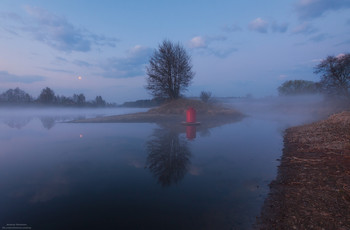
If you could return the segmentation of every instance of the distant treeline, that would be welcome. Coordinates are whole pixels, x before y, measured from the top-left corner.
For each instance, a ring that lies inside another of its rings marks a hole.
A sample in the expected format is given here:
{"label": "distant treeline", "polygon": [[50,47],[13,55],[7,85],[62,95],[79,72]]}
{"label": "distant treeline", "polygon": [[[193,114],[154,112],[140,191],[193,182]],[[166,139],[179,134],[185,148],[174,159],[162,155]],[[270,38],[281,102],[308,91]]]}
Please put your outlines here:
{"label": "distant treeline", "polygon": [[287,80],[289,81],[285,81],[282,85],[278,87],[278,91],[280,95],[288,96],[292,95],[311,94],[319,94],[324,92],[323,88],[321,83],[317,82],[302,80]]}
{"label": "distant treeline", "polygon": [[290,80],[283,83],[278,89],[280,95],[291,95],[310,94],[321,93],[328,96],[333,98],[344,99],[350,101],[350,53],[346,53],[344,54],[340,54],[336,56],[329,56],[321,61],[314,69],[314,73],[320,75],[320,82],[315,82],[303,80]]}
{"label": "distant treeline", "polygon": [[143,100],[139,100],[130,102],[126,102],[121,105],[123,107],[129,107],[144,108],[153,107],[161,105],[165,100],[163,99],[155,98],[157,99],[153,99],[149,100],[150,99]]}
{"label": "distant treeline", "polygon": [[53,90],[48,87],[42,89],[40,94],[36,99],[24,91],[17,87],[17,88],[13,89],[9,89],[6,91],[0,94],[0,105],[39,105],[62,106],[72,106],[83,107],[113,107],[117,105],[114,103],[108,103],[100,96],[96,96],[95,100],[87,101],[85,95],[81,93],[79,94],[74,94],[73,96],[69,97],[61,95],[56,95]]}

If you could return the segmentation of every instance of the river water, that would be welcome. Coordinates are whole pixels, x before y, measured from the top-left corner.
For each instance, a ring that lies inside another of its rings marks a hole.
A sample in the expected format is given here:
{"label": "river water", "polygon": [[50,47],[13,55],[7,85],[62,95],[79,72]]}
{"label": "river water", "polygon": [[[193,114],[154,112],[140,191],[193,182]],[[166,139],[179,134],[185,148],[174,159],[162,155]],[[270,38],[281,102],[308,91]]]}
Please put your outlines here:
{"label": "river water", "polygon": [[12,109],[0,108],[0,226],[4,229],[14,227],[32,229],[250,229],[256,218],[269,191],[268,184],[275,178],[283,147],[283,132],[286,127],[306,122],[313,118],[293,115],[279,117],[260,114],[255,116],[250,109],[245,109],[249,116],[238,122],[199,131],[181,126],[175,129],[159,124],[73,124],[64,122],[72,119],[144,111],[144,109],[123,109],[119,108],[94,110],[42,109]]}

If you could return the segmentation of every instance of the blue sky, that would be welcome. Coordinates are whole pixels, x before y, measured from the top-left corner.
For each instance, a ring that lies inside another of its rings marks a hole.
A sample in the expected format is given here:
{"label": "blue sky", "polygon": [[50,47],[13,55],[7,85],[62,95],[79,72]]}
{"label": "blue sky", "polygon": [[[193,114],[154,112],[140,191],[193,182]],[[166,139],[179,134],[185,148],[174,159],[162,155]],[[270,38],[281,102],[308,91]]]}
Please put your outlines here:
{"label": "blue sky", "polygon": [[165,38],[183,44],[192,57],[193,68],[196,74],[192,84],[186,93],[187,96],[198,96],[202,90],[211,91],[214,96],[244,96],[251,93],[255,98],[278,94],[276,88],[286,80],[301,79],[317,81],[319,77],[312,73],[314,66],[327,56],[350,52],[350,0],[275,0],[265,1],[257,0],[235,1],[184,0],[170,1],[121,1],[105,0],[95,1],[77,0],[73,1],[19,0],[0,0],[0,93],[10,88],[19,87],[34,96],[39,95],[41,89],[47,86],[53,89],[56,94],[69,96],[75,93],[84,93],[89,100],[99,94],[108,101],[117,103],[151,97],[145,89],[146,80],[145,68],[152,53]]}

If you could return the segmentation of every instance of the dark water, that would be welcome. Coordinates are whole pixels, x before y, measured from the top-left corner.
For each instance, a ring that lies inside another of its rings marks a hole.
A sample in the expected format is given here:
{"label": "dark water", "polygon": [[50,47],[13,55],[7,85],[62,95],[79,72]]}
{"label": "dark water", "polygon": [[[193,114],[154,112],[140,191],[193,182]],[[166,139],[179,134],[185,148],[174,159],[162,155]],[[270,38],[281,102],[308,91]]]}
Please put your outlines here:
{"label": "dark water", "polygon": [[[9,110],[1,109],[0,134],[0,224],[3,229],[15,225],[35,229],[250,229],[268,192],[268,183],[275,178],[278,163],[283,145],[283,131],[290,119],[283,120],[248,117],[239,122],[197,132],[180,125],[168,126],[153,124],[74,124],[57,122],[71,119],[73,117],[92,117],[99,115],[130,112],[129,110],[99,111],[31,111]],[[297,119],[293,124],[302,121]]]}

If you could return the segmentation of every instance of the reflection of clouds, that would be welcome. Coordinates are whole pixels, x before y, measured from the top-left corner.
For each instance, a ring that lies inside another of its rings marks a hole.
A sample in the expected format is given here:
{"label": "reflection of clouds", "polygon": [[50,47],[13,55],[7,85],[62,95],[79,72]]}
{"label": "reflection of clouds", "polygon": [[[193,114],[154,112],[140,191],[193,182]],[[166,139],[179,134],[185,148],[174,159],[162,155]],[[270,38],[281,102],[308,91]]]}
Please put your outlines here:
{"label": "reflection of clouds", "polygon": [[147,142],[147,148],[148,154],[146,166],[152,172],[154,176],[158,178],[158,182],[163,186],[169,186],[182,180],[188,170],[190,162],[190,158],[191,154],[189,149],[188,144],[185,139],[180,137],[178,133],[170,130],[162,129],[156,129],[153,136],[153,139]]}
{"label": "reflection of clouds", "polygon": [[196,166],[192,165],[191,164],[189,171],[190,174],[194,176],[198,176],[202,173],[202,169]]}
{"label": "reflection of clouds", "polygon": [[36,190],[34,194],[30,200],[30,202],[36,203],[37,202],[45,202],[53,199],[53,198],[61,196],[65,194],[68,194],[69,190],[68,188],[69,182],[68,180],[61,175],[55,175],[55,177],[49,180],[41,187]]}
{"label": "reflection of clouds", "polygon": [[143,168],[144,167],[144,163],[138,160],[131,160],[129,163],[129,165],[134,167],[137,168]]}
{"label": "reflection of clouds", "polygon": [[74,181],[74,178],[69,177],[68,175],[72,168],[76,168],[80,166],[75,165],[71,165],[61,164],[48,170],[44,169],[44,171],[38,171],[34,173],[29,173],[24,182],[22,177],[18,178],[14,178],[14,180],[18,186],[11,194],[12,197],[19,198],[24,198],[32,203],[45,202],[51,201],[53,199],[64,195],[69,194],[70,188]]}
{"label": "reflection of clouds", "polygon": [[[87,117],[84,115],[61,115],[63,116],[51,115],[42,116],[40,115],[27,115],[24,113],[22,117],[22,115],[18,115],[10,117],[11,116],[0,117],[0,121],[1,120],[10,127],[13,128],[20,129],[27,125],[34,119],[34,120],[39,119],[41,122],[43,127],[49,130],[50,129],[54,127],[57,122],[63,122],[73,120],[79,120],[84,119]],[[91,117],[95,117],[95,114],[94,116]]]}

